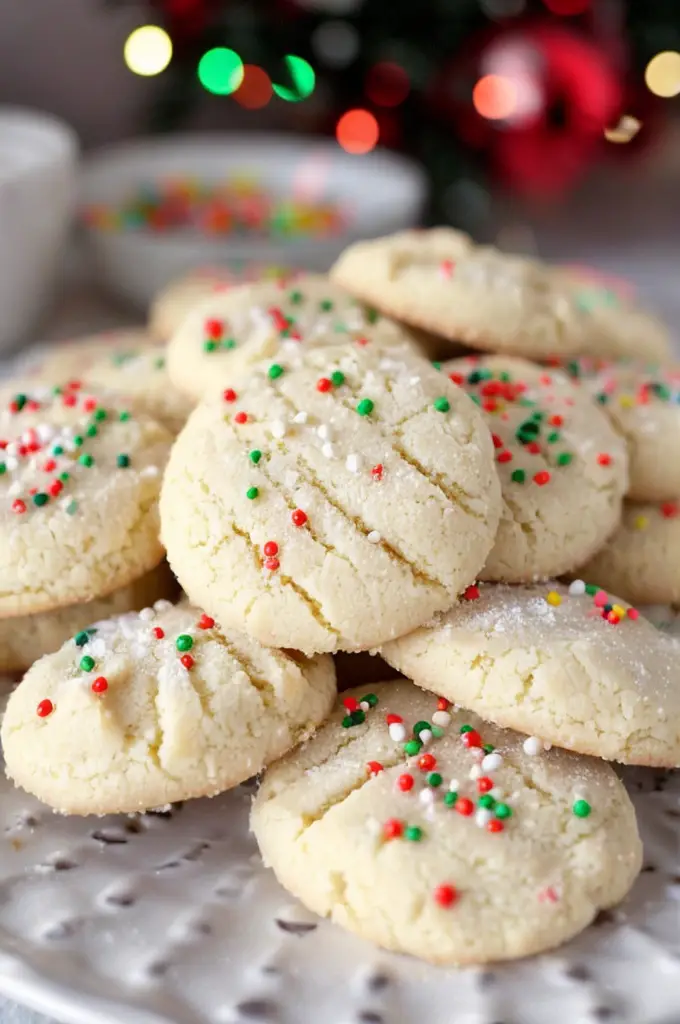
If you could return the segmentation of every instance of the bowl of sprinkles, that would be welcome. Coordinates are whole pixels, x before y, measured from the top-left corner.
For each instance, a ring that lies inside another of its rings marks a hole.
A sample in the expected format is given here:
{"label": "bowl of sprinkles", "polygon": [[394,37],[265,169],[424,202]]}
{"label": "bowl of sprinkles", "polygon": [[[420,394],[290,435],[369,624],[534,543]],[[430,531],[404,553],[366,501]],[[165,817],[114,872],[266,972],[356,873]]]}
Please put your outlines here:
{"label": "bowl of sprinkles", "polygon": [[80,220],[96,268],[106,288],[131,305],[146,308],[154,294],[174,278],[199,265],[209,264],[242,270],[250,264],[264,262],[326,271],[351,241],[412,226],[417,222],[425,196],[425,181],[420,169],[401,157],[379,151],[359,157],[346,153],[329,140],[301,139],[282,135],[219,135],[136,141],[103,150],[86,163],[81,182]]}

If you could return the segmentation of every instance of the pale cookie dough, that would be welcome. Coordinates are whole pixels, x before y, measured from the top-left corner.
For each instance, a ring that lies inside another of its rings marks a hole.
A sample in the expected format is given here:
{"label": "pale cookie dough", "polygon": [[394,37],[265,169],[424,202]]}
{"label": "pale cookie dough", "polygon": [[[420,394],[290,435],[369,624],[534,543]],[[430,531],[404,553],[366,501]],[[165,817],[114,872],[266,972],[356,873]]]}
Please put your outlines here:
{"label": "pale cookie dough", "polygon": [[471,395],[483,411],[492,434],[503,499],[503,509],[496,541],[481,575],[482,579],[520,582],[560,575],[574,569],[602,546],[620,522],[623,496],[627,486],[626,445],[594,402],[560,372],[504,355],[448,361],[441,370]]}
{"label": "pale cookie dough", "polygon": [[2,741],[9,778],[61,813],[88,815],[139,811],[195,797],[213,796],[246,780],[310,735],[329,713],[336,693],[332,659],[324,656],[311,660],[265,649],[242,635],[218,630],[212,619],[185,604],[175,607],[164,601],[145,610],[100,622],[33,666],[11,696],[2,725]]}
{"label": "pale cookie dough", "polygon": [[677,501],[658,504],[626,502],[622,522],[605,546],[589,561],[578,569],[578,576],[618,594],[635,605],[660,604],[680,605],[680,505]]}
{"label": "pale cookie dough", "polygon": [[239,270],[227,267],[213,266],[199,267],[172,281],[158,293],[150,308],[148,330],[157,341],[167,342],[194,307],[215,294],[250,281],[274,279],[289,280],[294,276],[294,272],[282,268],[259,264],[250,264]]}
{"label": "pale cookie dough", "polygon": [[0,618],[0,673],[14,674],[25,671],[39,658],[58,649],[67,639],[81,629],[97,620],[142,608],[158,600],[173,597],[179,589],[166,563],[162,563],[150,572],[104,597],[77,604],[62,607],[25,617]]}
{"label": "pale cookie dough", "polygon": [[129,406],[137,412],[146,414],[165,426],[171,433],[177,434],[184,424],[194,404],[188,397],[171,384],[166,368],[165,351],[163,347],[147,345],[137,349],[115,350],[94,363],[83,373],[88,385],[99,389],[103,388],[123,395]]}
{"label": "pale cookie dough", "polygon": [[307,351],[256,367],[251,375],[195,410],[173,448],[163,484],[161,503],[162,533],[171,566],[193,602],[211,610],[225,626],[243,630],[265,644],[313,652],[369,649],[416,627],[436,611],[448,608],[462,590],[476,578],[493,543],[500,509],[500,491],[489,433],[478,410],[464,392],[408,349],[386,352],[370,346],[348,345]]}
{"label": "pale cookie dough", "polygon": [[22,386],[14,382],[12,392],[5,387],[0,398],[0,618],[28,615],[105,596],[136,579],[160,563],[164,553],[159,537],[158,498],[162,472],[171,443],[170,435],[154,421],[129,413],[123,401],[111,395],[102,397],[79,386],[56,388]]}
{"label": "pale cookie dough", "polygon": [[437,228],[424,231],[405,231],[383,238],[357,243],[346,249],[330,272],[332,279],[362,300],[405,323],[478,348],[540,359],[553,355],[568,356],[593,352],[612,358],[643,353],[646,359],[667,359],[670,353],[669,335],[651,318],[632,333],[626,327],[627,310],[612,323],[578,301],[578,290],[545,265],[520,256],[503,253],[492,247],[475,245],[467,235],[449,228]]}
{"label": "pale cookie dough", "polygon": [[389,346],[407,343],[410,339],[408,331],[377,313],[362,306],[344,290],[323,275],[298,276],[294,282],[262,282],[233,289],[212,298],[192,310],[170,341],[167,351],[168,372],[175,386],[195,399],[214,392],[235,379],[260,359],[275,358],[284,361],[310,346],[336,345],[348,342],[359,345]]}
{"label": "pale cookie dough", "polygon": [[80,380],[89,368],[103,357],[118,355],[142,349],[153,344],[153,340],[144,327],[114,329],[63,341],[54,341],[41,346],[36,356],[30,358],[25,371],[27,375],[49,386],[56,381],[67,381],[72,378]]}
{"label": "pale cookie dough", "polygon": [[628,449],[630,481],[627,496],[633,501],[662,502],[680,497],[680,367],[662,366],[632,361],[606,362],[583,358],[567,363],[564,368],[599,404],[626,441]]}
{"label": "pale cookie dough", "polygon": [[483,583],[474,595],[428,625],[383,647],[383,658],[422,687],[470,709],[501,726],[515,729],[567,749],[625,763],[671,767],[680,766],[680,642],[666,635],[616,597],[576,581],[569,588],[556,583],[518,587]]}
{"label": "pale cookie dough", "polygon": [[583,930],[601,909],[614,905],[627,894],[640,868],[642,851],[633,808],[623,786],[607,764],[554,749],[531,757],[523,749],[523,737],[485,723],[469,712],[455,711],[405,681],[372,686],[373,694],[354,691],[354,698],[368,697],[369,710],[359,714],[340,709],[312,741],[268,770],[254,803],[251,824],[264,860],[286,888],[315,912],[381,946],[441,964],[483,963],[516,958],[553,948]]}

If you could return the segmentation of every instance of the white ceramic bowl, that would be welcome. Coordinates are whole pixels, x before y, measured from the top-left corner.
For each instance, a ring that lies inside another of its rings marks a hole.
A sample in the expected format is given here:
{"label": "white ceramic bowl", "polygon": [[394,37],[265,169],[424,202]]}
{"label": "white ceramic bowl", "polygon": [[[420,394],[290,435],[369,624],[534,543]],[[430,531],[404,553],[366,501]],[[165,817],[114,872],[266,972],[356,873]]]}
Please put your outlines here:
{"label": "white ceramic bowl", "polygon": [[304,187],[317,201],[337,203],[351,212],[347,230],[333,236],[272,239],[239,236],[218,238],[176,230],[159,234],[141,229],[116,231],[91,227],[85,229],[96,266],[107,289],[134,306],[146,308],[154,295],[172,279],[199,265],[235,265],[250,261],[326,270],[349,242],[398,230],[416,224],[426,193],[425,178],[418,166],[403,158],[382,150],[358,157],[347,154],[333,141],[284,135],[222,134],[207,136],[183,136],[127,143],[100,151],[86,163],[81,180],[81,202],[86,206],[102,204],[113,208],[130,197],[141,184],[171,178],[192,178],[211,184],[242,176],[253,179],[266,191],[283,198]]}
{"label": "white ceramic bowl", "polygon": [[77,140],[74,132],[64,123],[48,115],[20,108],[0,107],[0,349],[12,348],[27,336],[37,323],[52,293],[59,257],[74,208],[76,181]]}

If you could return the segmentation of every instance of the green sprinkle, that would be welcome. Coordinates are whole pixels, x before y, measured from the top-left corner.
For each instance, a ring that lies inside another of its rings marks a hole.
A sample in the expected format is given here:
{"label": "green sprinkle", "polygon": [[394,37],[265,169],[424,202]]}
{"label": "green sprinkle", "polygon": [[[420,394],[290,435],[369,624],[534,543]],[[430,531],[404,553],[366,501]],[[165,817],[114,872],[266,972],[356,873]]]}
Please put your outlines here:
{"label": "green sprinkle", "polygon": [[77,446],[82,446],[84,443],[84,437],[81,435],[74,435],[73,440],[74,445]]}
{"label": "green sprinkle", "polygon": [[433,361],[432,364],[433,368],[440,372],[441,369],[441,362],[437,361]]}
{"label": "green sprinkle", "polygon": [[367,307],[365,311],[366,318],[370,324],[376,323],[380,315],[376,309],[369,307]]}
{"label": "green sprinkle", "polygon": [[278,378],[284,374],[284,368],[280,364],[274,363],[269,367],[268,372],[268,377],[273,380]]}
{"label": "green sprinkle", "polygon": [[495,804],[495,799],[488,794],[484,794],[478,798],[478,806],[487,809],[492,809]]}
{"label": "green sprinkle", "polygon": [[404,745],[404,752],[409,756],[413,756],[419,753],[422,748],[422,743],[416,739],[407,741]]}
{"label": "green sprinkle", "polygon": [[661,383],[655,383],[651,385],[651,389],[657,397],[663,400],[669,400],[671,392],[669,388]]}
{"label": "green sprinkle", "polygon": [[432,772],[428,774],[427,779],[428,784],[432,787],[435,788],[439,787],[443,781],[442,775],[436,772]]}
{"label": "green sprinkle", "polygon": [[89,634],[87,630],[84,630],[79,632],[75,635],[74,640],[75,644],[80,647],[84,646],[89,640]]}
{"label": "green sprinkle", "polygon": [[573,458],[572,453],[565,452],[559,454],[556,461],[559,466],[565,466],[570,464]]}
{"label": "green sprinkle", "polygon": [[555,443],[559,440],[561,435],[556,430],[547,436],[547,442],[551,444]]}
{"label": "green sprinkle", "polygon": [[526,476],[525,470],[521,469],[517,469],[512,472],[511,477],[511,481],[518,483],[524,483]]}
{"label": "green sprinkle", "polygon": [[365,719],[365,712],[360,709],[351,712],[350,716],[354,725],[358,725],[364,723]]}
{"label": "green sprinkle", "polygon": [[609,396],[605,393],[601,392],[596,395],[596,399],[598,403],[603,405],[607,404],[609,400]]}
{"label": "green sprinkle", "polygon": [[454,791],[449,791],[444,795],[443,800],[444,804],[448,806],[454,806],[458,798],[458,793]]}
{"label": "green sprinkle", "polygon": [[254,449],[249,453],[249,457],[251,462],[256,465],[258,464],[262,456],[262,452],[258,449]]}
{"label": "green sprinkle", "polygon": [[292,304],[296,305],[300,304],[303,300],[303,293],[300,291],[293,291],[288,295],[289,300]]}
{"label": "green sprinkle", "polygon": [[49,499],[49,495],[43,492],[37,492],[33,497],[33,501],[35,505],[39,507],[43,506],[48,503]]}
{"label": "green sprinkle", "polygon": [[91,437],[96,436],[98,432],[96,427],[93,423],[86,429],[86,436]]}
{"label": "green sprinkle", "polygon": [[404,831],[404,838],[410,841],[417,842],[421,840],[423,836],[423,832],[421,828],[417,826],[408,826]]}
{"label": "green sprinkle", "polygon": [[423,730],[431,730],[431,724],[426,721],[422,720],[415,723],[413,727],[413,733],[417,738]]}
{"label": "green sprinkle", "polygon": [[95,661],[93,657],[86,655],[80,661],[79,666],[82,671],[88,672],[92,670],[95,666]]}
{"label": "green sprinkle", "polygon": [[122,423],[131,419],[131,413],[128,411],[122,411],[119,415],[119,419]]}
{"label": "green sprinkle", "polygon": [[66,508],[67,514],[71,516],[75,514],[78,508],[78,503],[73,499]]}
{"label": "green sprinkle", "polygon": [[368,416],[373,411],[374,407],[374,403],[371,399],[363,399],[357,404],[356,410],[360,416]]}
{"label": "green sprinkle", "polygon": [[472,726],[468,724],[465,724],[460,727],[459,733],[462,734],[474,731]]}
{"label": "green sprinkle", "polygon": [[59,474],[59,479],[63,482],[67,482],[70,478],[70,473],[66,471],[63,472]]}
{"label": "green sprinkle", "polygon": [[249,500],[253,500],[257,498],[259,494],[259,489],[256,487],[250,487],[246,492],[246,496]]}
{"label": "green sprinkle", "polygon": [[124,453],[119,453],[116,460],[118,468],[126,468],[130,466],[130,456]]}
{"label": "green sprinkle", "polygon": [[237,343],[234,338],[230,338],[222,341],[220,347],[225,350],[232,350],[237,347]]}
{"label": "green sprinkle", "polygon": [[55,445],[52,450],[52,454],[55,455],[59,455],[63,454],[64,450],[64,448],[60,445]]}
{"label": "green sprinkle", "polygon": [[14,396],[14,402],[18,411],[21,411],[26,404],[27,398],[25,394],[20,393]]}
{"label": "green sprinkle", "polygon": [[325,299],[320,301],[319,307],[322,312],[330,312],[333,308],[333,301],[329,299]]}
{"label": "green sprinkle", "polygon": [[445,396],[441,396],[436,398],[433,403],[435,410],[442,413],[447,413],[450,409],[450,402]]}
{"label": "green sprinkle", "polygon": [[87,452],[79,457],[79,463],[89,468],[94,464],[94,459],[92,455]]}
{"label": "green sprinkle", "polygon": [[180,634],[176,640],[176,647],[178,651],[186,652],[192,649],[194,641],[192,637],[187,634]]}
{"label": "green sprinkle", "polygon": [[0,475],[3,475],[6,471],[6,465],[4,462],[0,463]]}
{"label": "green sprinkle", "polygon": [[206,353],[210,353],[215,351],[217,347],[217,343],[213,340],[205,340],[203,343],[203,349]]}
{"label": "green sprinkle", "polygon": [[484,379],[480,371],[473,371],[468,375],[467,382],[472,385],[475,385],[479,383]]}
{"label": "green sprinkle", "polygon": [[341,723],[343,728],[348,728],[353,727],[354,723],[351,716],[348,715],[343,718]]}
{"label": "green sprinkle", "polygon": [[540,422],[544,417],[544,413],[540,411],[535,411],[532,415],[532,420],[538,422]]}
{"label": "green sprinkle", "polygon": [[340,371],[334,371],[331,375],[331,381],[334,387],[338,387],[342,386],[345,382],[345,375]]}
{"label": "green sprinkle", "polygon": [[492,753],[495,749],[494,745],[492,744],[484,744],[482,748],[487,754]]}
{"label": "green sprinkle", "polygon": [[599,588],[594,584],[586,584],[585,590],[588,595],[592,596],[596,594]]}
{"label": "green sprinkle", "polygon": [[444,734],[444,729],[441,727],[433,725],[431,729],[434,738],[441,738]]}
{"label": "green sprinkle", "polygon": [[588,817],[591,812],[591,807],[589,803],[583,799],[579,799],[573,804],[572,811],[577,817],[584,818]]}
{"label": "green sprinkle", "polygon": [[368,703],[370,707],[375,707],[378,703],[378,697],[373,693],[369,693],[360,698],[360,703]]}
{"label": "green sprinkle", "polygon": [[158,370],[164,369],[165,365],[165,357],[158,357],[154,362],[154,368]]}
{"label": "green sprinkle", "polygon": [[494,807],[495,816],[500,819],[504,819],[508,818],[512,816],[512,810],[510,806],[504,803],[500,802]]}

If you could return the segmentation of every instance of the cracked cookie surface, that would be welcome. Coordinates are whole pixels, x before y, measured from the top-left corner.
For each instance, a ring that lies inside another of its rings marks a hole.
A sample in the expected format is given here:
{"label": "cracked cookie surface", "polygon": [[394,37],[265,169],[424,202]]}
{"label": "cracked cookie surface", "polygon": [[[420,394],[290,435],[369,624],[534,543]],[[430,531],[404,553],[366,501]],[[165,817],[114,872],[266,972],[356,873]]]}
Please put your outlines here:
{"label": "cracked cookie surface", "polygon": [[552,582],[519,588],[490,584],[479,586],[479,598],[463,602],[427,626],[382,648],[381,655],[393,666],[420,685],[495,722],[568,749],[626,763],[670,767],[680,766],[680,688],[677,667],[680,643],[660,631],[617,598],[591,587],[592,593],[584,592],[582,581],[568,587]]}
{"label": "cracked cookie surface", "polygon": [[478,410],[464,392],[409,350],[379,351],[374,347],[345,346],[310,350],[294,359],[260,364],[251,375],[195,410],[174,446],[163,483],[161,503],[162,533],[173,569],[193,602],[209,609],[227,626],[243,630],[268,645],[305,651],[366,650],[410,630],[449,604],[475,579],[492,546],[500,509],[500,491],[489,433]]}
{"label": "cracked cookie surface", "polygon": [[312,740],[268,770],[253,805],[251,824],[266,864],[273,868],[280,882],[312,910],[382,946],[439,963],[475,963],[516,958],[557,946],[587,926],[599,910],[623,899],[641,866],[641,848],[633,808],[621,783],[607,764],[554,749],[530,757],[523,749],[523,737],[483,722],[472,713],[459,711],[405,681],[374,685],[372,692],[350,691],[329,721]]}
{"label": "cracked cookie surface", "polygon": [[97,623],[33,665],[10,698],[2,725],[2,740],[8,774],[17,784],[60,812],[76,814],[99,814],[137,811],[195,797],[211,796],[241,783],[310,735],[329,713],[336,692],[333,662],[327,655],[310,660],[266,649],[247,637],[218,629],[213,620],[186,604],[174,606],[163,600],[150,608]]}

